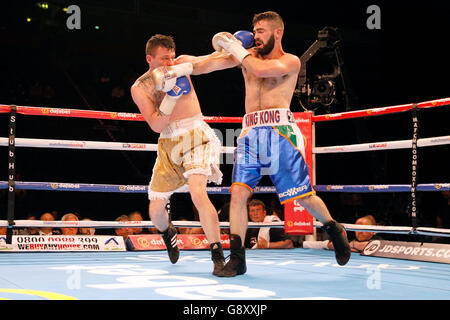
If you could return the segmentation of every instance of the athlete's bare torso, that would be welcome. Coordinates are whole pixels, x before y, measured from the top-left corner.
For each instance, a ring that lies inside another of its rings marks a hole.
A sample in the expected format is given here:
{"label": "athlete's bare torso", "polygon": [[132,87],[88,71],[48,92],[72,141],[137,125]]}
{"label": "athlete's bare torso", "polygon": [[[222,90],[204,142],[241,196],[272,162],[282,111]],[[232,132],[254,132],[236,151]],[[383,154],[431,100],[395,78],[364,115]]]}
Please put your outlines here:
{"label": "athlete's bare torso", "polygon": [[[201,112],[200,105],[195,91],[192,85],[191,79],[188,77],[191,84],[191,89],[190,93],[179,98],[175,107],[170,117],[170,121],[179,120],[192,117],[202,113]],[[136,80],[133,86],[137,86],[143,89],[148,99],[150,99],[155,107],[155,108],[159,108],[160,105],[166,94],[165,92],[159,91],[156,90],[150,75],[151,71],[147,71],[140,77]]]}
{"label": "athlete's bare torso", "polygon": [[[272,77],[264,78],[258,77],[250,73],[242,65],[242,70],[245,82],[246,91],[245,108],[246,113],[248,113],[260,110],[274,108],[290,108],[290,105],[294,91],[296,87],[298,73],[287,74],[280,77]],[[257,53],[253,51],[251,55],[260,58]]]}

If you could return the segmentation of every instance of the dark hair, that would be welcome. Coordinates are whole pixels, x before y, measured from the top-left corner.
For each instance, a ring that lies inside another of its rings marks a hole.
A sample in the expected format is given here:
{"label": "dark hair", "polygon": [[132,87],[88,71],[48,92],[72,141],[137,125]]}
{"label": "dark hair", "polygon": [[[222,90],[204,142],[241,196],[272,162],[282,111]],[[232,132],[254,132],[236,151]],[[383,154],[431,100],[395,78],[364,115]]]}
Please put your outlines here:
{"label": "dark hair", "polygon": [[159,34],[155,34],[148,40],[146,46],[145,51],[146,55],[149,55],[154,56],[155,52],[158,47],[162,47],[166,48],[170,50],[175,50],[175,43],[173,37]]}
{"label": "dark hair", "polygon": [[266,209],[264,202],[258,199],[253,199],[248,203],[248,207],[258,206],[261,205],[263,209],[263,210],[267,210]]}
{"label": "dark hair", "polygon": [[129,221],[129,219],[127,215],[123,214],[121,215],[114,220],[116,221]]}
{"label": "dark hair", "polygon": [[272,22],[273,22],[278,25],[278,27],[282,28],[284,31],[284,24],[283,20],[279,14],[277,12],[273,11],[268,11],[260,13],[254,15],[252,23],[253,23],[253,26],[258,22],[262,20],[266,20]]}

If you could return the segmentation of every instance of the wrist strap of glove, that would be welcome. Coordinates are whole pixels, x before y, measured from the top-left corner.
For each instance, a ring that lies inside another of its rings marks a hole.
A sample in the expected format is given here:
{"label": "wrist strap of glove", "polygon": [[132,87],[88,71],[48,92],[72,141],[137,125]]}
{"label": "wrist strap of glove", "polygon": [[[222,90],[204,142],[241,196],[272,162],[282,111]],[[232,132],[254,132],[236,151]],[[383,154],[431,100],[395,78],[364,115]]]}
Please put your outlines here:
{"label": "wrist strap of glove", "polygon": [[244,59],[246,57],[251,54],[242,46],[242,45],[236,42],[234,42],[230,44],[229,48],[229,52],[242,63],[242,62]]}

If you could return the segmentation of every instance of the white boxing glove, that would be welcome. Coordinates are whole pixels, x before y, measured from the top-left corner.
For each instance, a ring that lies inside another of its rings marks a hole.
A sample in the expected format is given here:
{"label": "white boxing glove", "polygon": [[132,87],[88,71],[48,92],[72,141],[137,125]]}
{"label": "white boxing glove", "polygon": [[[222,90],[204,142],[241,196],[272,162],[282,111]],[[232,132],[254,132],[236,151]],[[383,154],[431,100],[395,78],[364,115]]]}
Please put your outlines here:
{"label": "white boxing glove", "polygon": [[243,47],[241,42],[228,32],[221,32],[216,34],[215,34],[212,40],[212,44],[214,49],[219,52],[223,49],[231,54],[242,63],[245,57],[251,54]]}
{"label": "white boxing glove", "polygon": [[156,90],[168,92],[167,91],[171,90],[170,84],[166,84],[167,81],[173,78],[176,78],[191,74],[193,71],[193,67],[192,63],[183,63],[177,65],[169,66],[165,66],[159,67],[155,69],[151,72],[151,77],[155,86]]}
{"label": "white boxing glove", "polygon": [[176,83],[177,79],[178,78],[172,78],[170,79],[169,79],[164,82],[164,86],[163,86],[161,91],[166,92],[170,92],[168,91],[172,90]]}

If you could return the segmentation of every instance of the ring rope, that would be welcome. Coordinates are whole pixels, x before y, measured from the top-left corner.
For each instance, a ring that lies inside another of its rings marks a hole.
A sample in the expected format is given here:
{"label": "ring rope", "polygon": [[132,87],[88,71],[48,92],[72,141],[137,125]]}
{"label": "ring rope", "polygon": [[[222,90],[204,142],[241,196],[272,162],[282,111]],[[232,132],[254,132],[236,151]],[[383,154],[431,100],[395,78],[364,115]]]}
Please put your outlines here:
{"label": "ring rope", "polygon": [[[101,150],[113,150],[136,151],[157,151],[157,144],[134,143],[126,142],[113,142],[91,141],[67,140],[44,139],[26,138],[15,138],[15,147],[22,147],[45,148],[74,149]],[[228,147],[224,146],[220,149],[222,153],[233,153],[235,148],[236,147]],[[9,143],[9,139],[4,137],[0,137],[0,146],[7,146]]]}
{"label": "ring rope", "polygon": [[[145,121],[140,113],[107,112],[71,109],[47,108],[17,106],[0,105],[0,113],[11,112],[13,107],[18,114],[104,119],[120,120]],[[413,108],[427,108],[450,105],[450,97],[416,104],[411,104],[346,112],[329,115],[312,116],[312,122],[332,120],[337,120],[388,114],[407,111]],[[127,186],[105,185],[71,184],[32,182],[15,182],[18,189],[32,187],[36,188],[49,187],[53,190],[82,191],[81,188],[94,188],[101,186],[105,190],[112,187],[119,188],[119,192],[146,192],[147,186]],[[450,230],[438,228],[369,226],[363,226],[344,224],[348,231],[361,231],[432,235],[450,236]],[[356,151],[376,150],[394,148],[411,148],[412,140],[399,141],[343,146],[337,146],[350,151],[356,148],[364,148]],[[352,188],[368,188],[369,192],[390,192],[397,188],[410,192],[411,185],[400,185],[368,186],[360,185],[358,186],[315,186],[316,190],[324,187],[328,191],[335,191],[352,190]],[[55,226],[60,227],[73,227],[75,223],[58,221],[53,222],[20,220],[15,220],[12,226],[8,220],[0,221],[0,226],[18,227],[23,227],[41,223],[45,227]],[[152,222],[131,223],[117,222],[96,222],[98,227],[154,227]],[[422,139],[418,141],[418,146],[449,144],[449,136]],[[243,117],[205,117],[205,121],[211,123],[241,123]],[[422,187],[430,191],[445,190],[441,188],[449,188],[449,184],[428,184],[426,185],[417,185],[417,191]],[[53,143],[55,147],[73,148],[74,141],[69,142],[61,140],[46,140],[48,144]],[[249,227],[259,228],[265,226],[284,228],[284,222],[265,224],[260,224],[249,222]],[[17,146],[26,142],[34,146],[41,143],[40,139],[24,139],[16,138]],[[113,147],[128,148],[133,151],[147,144],[134,144],[135,149],[128,144],[118,143]],[[174,221],[174,226],[197,227],[202,225],[198,222],[187,223]],[[100,144],[104,146],[104,142],[86,141],[75,141],[75,144],[93,146]],[[259,187],[259,190],[264,190],[268,192],[274,192],[274,187]],[[89,222],[77,222],[79,227],[90,227]],[[229,227],[229,222],[220,222],[220,228]],[[331,150],[324,151],[319,148],[315,148],[316,153],[327,153]],[[0,182],[0,188],[8,187],[8,182]],[[323,227],[320,222],[314,221],[314,227]],[[224,191],[224,187],[217,187],[212,190]],[[155,148],[149,144],[148,149]],[[229,193],[229,187],[225,188]]]}
{"label": "ring rope", "polygon": [[[69,183],[51,182],[31,182],[15,181],[16,189],[29,190],[54,191],[69,191],[92,192],[127,193],[148,193],[148,185],[126,185],[104,184]],[[318,192],[355,192],[359,193],[380,192],[411,192],[411,185],[403,184],[398,185],[313,185],[314,190]],[[432,183],[430,184],[417,184],[417,191],[450,191],[450,183]],[[230,186],[218,187],[207,187],[208,194],[230,194]],[[252,191],[255,193],[276,193],[276,188],[273,186],[258,186]],[[8,188],[8,181],[0,181],[0,190]],[[180,191],[177,193],[187,193],[190,191]]]}
{"label": "ring rope", "polygon": [[[106,150],[141,151],[157,151],[157,144],[134,143],[126,142],[113,142],[91,141],[69,140],[41,139],[27,138],[15,138],[15,147],[51,148],[70,149]],[[369,143],[323,147],[316,147],[312,148],[312,154],[318,154],[356,152],[401,149],[407,149],[412,147],[412,140],[400,140],[398,141],[392,141]],[[426,147],[450,144],[450,135],[448,136],[442,136],[418,139],[417,147]],[[221,146],[221,153],[234,154],[235,146]],[[10,140],[5,137],[0,137],[0,146],[8,146]]]}
{"label": "ring rope", "polygon": [[[392,141],[369,143],[358,144],[337,146],[321,147],[316,147],[312,149],[312,154],[337,153],[353,152],[372,151],[382,150],[405,149],[410,149],[412,146],[412,140],[399,140],[397,141]],[[434,137],[418,139],[417,143],[417,147],[426,147],[433,146],[450,144],[450,136],[440,136],[438,137]]]}
{"label": "ring rope", "polygon": [[[50,221],[28,220],[15,220],[14,228],[23,228],[28,227],[37,228],[41,228],[45,227],[50,228],[85,228],[92,227],[100,229],[121,228],[153,228],[156,226],[150,221],[63,221]],[[450,237],[450,229],[421,227],[416,228],[405,226],[378,226],[368,225],[342,224],[347,231],[355,231],[366,232],[383,233],[417,235],[426,235]],[[248,222],[248,228],[255,228],[268,227],[273,228],[284,228],[286,222],[282,221],[268,223]],[[194,228],[202,228],[201,223],[197,221],[171,221],[175,227]],[[220,228],[230,228],[230,222],[219,222]],[[323,224],[318,221],[314,221],[312,225],[316,228],[322,228]],[[0,227],[8,226],[8,220],[0,220]]]}
{"label": "ring rope", "polygon": [[[146,121],[140,113],[112,112],[74,109],[55,108],[43,107],[17,106],[17,113],[27,115],[55,116],[66,117],[102,119],[117,120]],[[335,120],[352,119],[352,118],[376,116],[402,112],[410,110],[415,106],[418,108],[430,108],[450,105],[450,98],[444,98],[442,99],[432,100],[419,103],[412,103],[403,105],[384,107],[380,107],[354,111],[331,114],[312,116],[312,121],[317,122]],[[205,121],[209,123],[242,123],[243,117],[232,117],[206,116]],[[8,113],[11,109],[11,105],[0,105],[0,113]]]}

